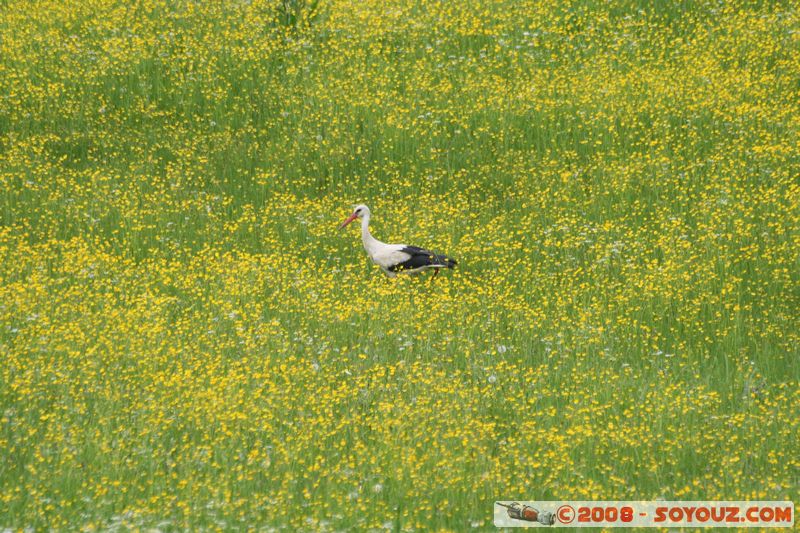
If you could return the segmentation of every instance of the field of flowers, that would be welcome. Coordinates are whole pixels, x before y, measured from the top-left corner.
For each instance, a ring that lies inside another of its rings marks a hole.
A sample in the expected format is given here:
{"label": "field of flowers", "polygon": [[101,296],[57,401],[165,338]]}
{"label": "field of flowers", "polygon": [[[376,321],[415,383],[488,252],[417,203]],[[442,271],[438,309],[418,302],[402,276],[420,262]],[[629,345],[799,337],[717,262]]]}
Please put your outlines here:
{"label": "field of flowers", "polygon": [[[454,2],[353,0],[141,0],[0,0],[0,527],[105,530],[117,528],[343,530],[490,529],[495,499],[799,499],[800,459],[800,14],[783,2],[519,1]],[[365,256],[355,224],[338,232],[336,227],[360,201],[373,209],[373,232],[380,240],[429,246],[458,258],[460,266],[429,283],[427,276],[387,279]]]}

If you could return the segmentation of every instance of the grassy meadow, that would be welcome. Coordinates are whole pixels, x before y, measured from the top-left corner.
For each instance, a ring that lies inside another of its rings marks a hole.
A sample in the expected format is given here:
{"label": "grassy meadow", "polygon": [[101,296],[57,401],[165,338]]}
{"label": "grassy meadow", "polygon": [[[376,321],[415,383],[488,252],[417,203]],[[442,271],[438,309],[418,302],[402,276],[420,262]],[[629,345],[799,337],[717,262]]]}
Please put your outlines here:
{"label": "grassy meadow", "polygon": [[[498,499],[795,499],[800,496],[800,13],[791,2],[541,1],[194,0],[0,0],[0,529],[73,530],[492,530],[492,503]],[[388,279],[365,257],[356,223],[339,232],[336,226],[362,201],[371,207],[376,238],[433,248],[457,258],[459,266],[429,282],[428,275]]]}

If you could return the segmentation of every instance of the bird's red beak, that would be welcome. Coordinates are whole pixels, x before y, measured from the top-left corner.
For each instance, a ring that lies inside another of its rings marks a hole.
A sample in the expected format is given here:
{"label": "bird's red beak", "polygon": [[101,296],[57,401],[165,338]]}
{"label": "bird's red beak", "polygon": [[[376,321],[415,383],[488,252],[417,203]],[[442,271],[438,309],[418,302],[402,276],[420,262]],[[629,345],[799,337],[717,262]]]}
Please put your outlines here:
{"label": "bird's red beak", "polygon": [[345,227],[350,223],[357,218],[357,214],[353,213],[339,226],[339,230]]}

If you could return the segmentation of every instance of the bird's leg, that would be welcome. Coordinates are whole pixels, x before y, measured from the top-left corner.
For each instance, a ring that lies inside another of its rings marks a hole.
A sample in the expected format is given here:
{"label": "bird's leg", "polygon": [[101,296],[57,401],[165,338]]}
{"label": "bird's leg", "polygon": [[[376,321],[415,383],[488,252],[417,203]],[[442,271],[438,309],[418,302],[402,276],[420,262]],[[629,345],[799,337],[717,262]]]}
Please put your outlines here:
{"label": "bird's leg", "polygon": [[440,269],[436,268],[433,270],[435,270],[434,274],[431,276],[430,280],[433,280],[438,274]]}

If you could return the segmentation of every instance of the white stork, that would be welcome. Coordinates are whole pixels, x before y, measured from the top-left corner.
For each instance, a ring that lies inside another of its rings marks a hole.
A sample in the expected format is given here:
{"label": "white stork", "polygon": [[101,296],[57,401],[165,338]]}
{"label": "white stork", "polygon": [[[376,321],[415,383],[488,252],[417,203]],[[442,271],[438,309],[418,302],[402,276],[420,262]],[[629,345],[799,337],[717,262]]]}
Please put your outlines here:
{"label": "white stork", "polygon": [[339,226],[340,230],[357,218],[361,219],[363,245],[368,255],[374,263],[380,266],[387,276],[394,277],[399,273],[410,274],[420,272],[431,268],[435,269],[434,278],[442,267],[452,269],[458,263],[453,259],[418,247],[401,244],[386,244],[374,238],[369,231],[370,211],[366,205],[362,204],[355,207],[354,212]]}

